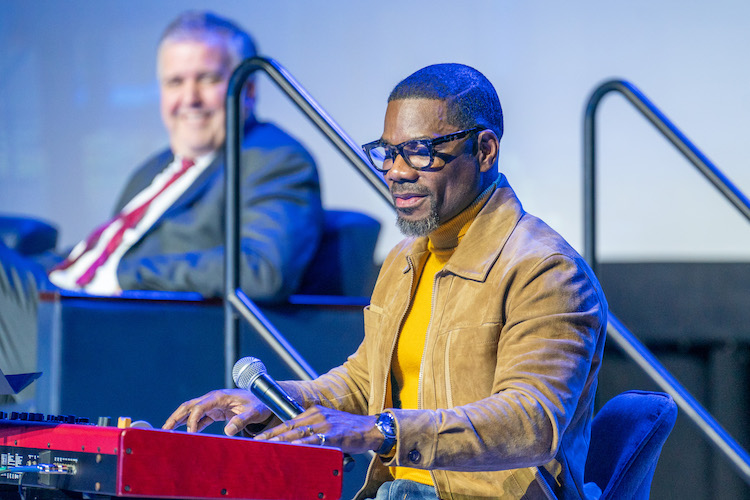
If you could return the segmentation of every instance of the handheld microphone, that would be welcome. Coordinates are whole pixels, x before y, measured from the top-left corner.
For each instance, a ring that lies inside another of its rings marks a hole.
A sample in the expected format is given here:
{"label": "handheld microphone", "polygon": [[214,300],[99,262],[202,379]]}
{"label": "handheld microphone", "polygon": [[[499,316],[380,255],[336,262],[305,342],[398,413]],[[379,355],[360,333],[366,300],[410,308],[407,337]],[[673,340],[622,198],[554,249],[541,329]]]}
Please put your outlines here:
{"label": "handheld microphone", "polygon": [[233,370],[233,378],[237,387],[251,391],[262,402],[278,417],[284,421],[292,419],[302,413],[304,409],[285,392],[267,373],[266,367],[259,359],[252,357],[244,357],[235,363]]}
{"label": "handheld microphone", "polygon": [[[233,379],[238,388],[249,390],[277,416],[284,421],[292,419],[302,413],[304,409],[283,390],[267,373],[266,367],[259,359],[252,357],[244,357],[235,363],[233,370]],[[344,453],[343,468],[345,472],[351,471],[355,465],[354,459],[349,454]]]}

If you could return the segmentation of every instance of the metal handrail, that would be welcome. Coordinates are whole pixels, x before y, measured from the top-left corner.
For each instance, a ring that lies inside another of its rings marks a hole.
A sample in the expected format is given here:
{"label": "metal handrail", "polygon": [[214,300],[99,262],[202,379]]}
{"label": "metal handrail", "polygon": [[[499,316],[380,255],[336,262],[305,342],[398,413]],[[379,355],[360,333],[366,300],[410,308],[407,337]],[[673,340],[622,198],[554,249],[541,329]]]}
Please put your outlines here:
{"label": "metal handrail", "polygon": [[233,387],[232,368],[239,355],[239,338],[240,316],[244,317],[293,372],[302,379],[308,380],[317,377],[315,372],[263,315],[262,313],[240,289],[240,167],[242,133],[244,128],[242,94],[244,85],[249,76],[257,71],[263,71],[297,106],[389,204],[393,204],[390,193],[382,177],[370,164],[360,147],[322,108],[293,77],[290,73],[277,62],[269,58],[256,57],[243,61],[235,70],[229,80],[226,102],[226,174],[225,297],[224,306],[225,326],[224,331],[225,387]]}
{"label": "metal handrail", "polygon": [[639,111],[750,221],[750,200],[683,134],[677,128],[638,88],[625,80],[610,80],[603,83],[595,89],[590,98],[585,112],[584,127],[584,256],[596,273],[597,262],[596,255],[596,202],[595,115],[602,98],[610,92],[619,92]]}
{"label": "metal handrail", "polygon": [[[596,233],[595,144],[595,114],[602,97],[613,90],[620,93],[632,104],[750,221],[750,201],[695,146],[631,83],[621,80],[610,80],[602,84],[593,91],[586,108],[584,124],[584,256],[595,271],[597,266],[595,240]],[[610,313],[607,331],[608,336],[632,359],[638,364],[653,381],[672,396],[678,405],[705,435],[711,444],[724,454],[743,479],[750,485],[750,456],[668,371],[650,352],[614,315]]]}

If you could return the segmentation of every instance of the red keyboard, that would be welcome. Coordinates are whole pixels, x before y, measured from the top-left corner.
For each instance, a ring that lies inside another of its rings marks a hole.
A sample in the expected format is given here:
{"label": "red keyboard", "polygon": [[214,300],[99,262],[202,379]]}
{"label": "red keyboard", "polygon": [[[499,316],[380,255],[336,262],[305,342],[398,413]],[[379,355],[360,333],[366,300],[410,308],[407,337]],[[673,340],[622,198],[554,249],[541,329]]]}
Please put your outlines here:
{"label": "red keyboard", "polygon": [[103,427],[93,425],[37,422],[0,419],[0,485],[18,485],[19,479],[24,487],[55,489],[103,496],[194,499],[339,499],[341,495],[343,454],[334,448],[254,441],[249,439],[151,429]]}

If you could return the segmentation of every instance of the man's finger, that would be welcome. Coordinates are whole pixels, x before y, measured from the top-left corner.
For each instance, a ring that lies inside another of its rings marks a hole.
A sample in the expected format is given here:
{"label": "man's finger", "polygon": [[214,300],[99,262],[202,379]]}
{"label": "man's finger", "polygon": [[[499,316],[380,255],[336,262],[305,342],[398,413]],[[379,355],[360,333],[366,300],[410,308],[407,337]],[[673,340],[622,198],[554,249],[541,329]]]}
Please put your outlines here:
{"label": "man's finger", "polygon": [[184,404],[175,410],[165,422],[162,427],[162,429],[171,430],[185,424],[185,417],[187,413],[183,410]]}

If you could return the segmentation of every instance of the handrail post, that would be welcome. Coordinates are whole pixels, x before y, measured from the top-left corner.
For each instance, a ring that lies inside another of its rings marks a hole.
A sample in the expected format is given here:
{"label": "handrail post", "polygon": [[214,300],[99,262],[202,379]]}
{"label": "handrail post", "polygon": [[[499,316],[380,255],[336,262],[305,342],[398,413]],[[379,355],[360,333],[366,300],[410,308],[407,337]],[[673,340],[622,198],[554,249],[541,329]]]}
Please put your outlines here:
{"label": "handrail post", "polygon": [[595,123],[595,110],[600,98],[595,101],[593,95],[585,112],[584,127],[584,183],[583,187],[584,227],[584,246],[583,255],[595,274],[597,274],[596,243],[596,184]]}
{"label": "handrail post", "polygon": [[242,102],[242,94],[244,83],[250,74],[247,70],[239,71],[239,67],[232,75],[228,84],[226,102],[225,184],[226,196],[225,215],[225,267],[224,320],[224,388],[232,388],[234,385],[232,369],[239,356],[239,332],[240,326],[239,317],[231,300],[240,286],[240,218],[239,214],[240,196],[240,170],[241,140],[244,129]]}

